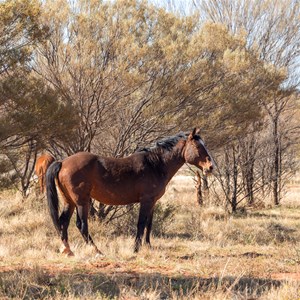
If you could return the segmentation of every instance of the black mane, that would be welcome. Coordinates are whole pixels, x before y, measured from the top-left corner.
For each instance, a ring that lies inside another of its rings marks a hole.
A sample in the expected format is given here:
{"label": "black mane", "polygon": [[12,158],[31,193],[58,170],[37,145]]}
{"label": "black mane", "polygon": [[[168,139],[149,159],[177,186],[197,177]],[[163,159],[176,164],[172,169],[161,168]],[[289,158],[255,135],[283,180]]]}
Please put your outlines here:
{"label": "black mane", "polygon": [[185,141],[186,137],[187,139],[188,133],[181,132],[173,136],[167,137],[163,139],[156,142],[155,142],[154,146],[146,147],[137,149],[136,152],[146,152],[157,153],[157,151],[161,150],[165,150],[169,151],[177,144],[179,140],[184,139]]}
{"label": "black mane", "polygon": [[155,169],[160,175],[164,173],[164,156],[163,154],[167,152],[171,152],[175,145],[181,140],[186,140],[188,135],[188,133],[181,132],[173,136],[167,137],[163,139],[158,141],[151,147],[138,149],[136,152],[143,152],[144,154],[145,163]]}
{"label": "black mane", "polygon": [[156,148],[160,148],[169,151],[177,144],[179,140],[184,139],[184,141],[187,137],[189,135],[183,132],[181,132],[177,134],[178,135],[168,137],[161,140],[157,142],[156,143]]}

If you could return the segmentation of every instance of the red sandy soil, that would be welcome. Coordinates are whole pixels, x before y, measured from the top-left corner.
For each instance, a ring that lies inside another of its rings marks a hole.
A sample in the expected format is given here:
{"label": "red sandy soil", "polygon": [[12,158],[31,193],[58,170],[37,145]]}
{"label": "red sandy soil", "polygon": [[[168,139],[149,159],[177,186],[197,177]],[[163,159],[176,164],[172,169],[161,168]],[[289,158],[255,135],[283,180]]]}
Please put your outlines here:
{"label": "red sandy soil", "polygon": [[[76,264],[76,270],[81,270],[85,274],[95,274],[99,272],[104,273],[108,275],[117,274],[122,276],[123,275],[131,277],[137,277],[152,273],[160,274],[164,276],[175,276],[173,267],[153,267],[147,266],[147,268],[140,265],[132,264],[128,263],[119,263],[104,261],[100,262]],[[74,270],[74,266],[69,266],[62,263],[54,264],[44,264],[38,265],[42,270],[50,275],[54,275],[58,273],[69,273]],[[268,276],[268,279],[284,281],[289,280],[300,281],[300,273],[273,273]],[[37,266],[30,266],[22,264],[16,264],[9,266],[0,266],[0,274],[3,272],[8,272],[24,270],[34,270]],[[191,276],[195,276],[195,274],[191,274],[187,271],[182,271],[179,275],[188,277]]]}
{"label": "red sandy soil", "polygon": [[291,280],[300,281],[300,273],[273,273],[275,274],[271,274],[271,278],[275,280]]}

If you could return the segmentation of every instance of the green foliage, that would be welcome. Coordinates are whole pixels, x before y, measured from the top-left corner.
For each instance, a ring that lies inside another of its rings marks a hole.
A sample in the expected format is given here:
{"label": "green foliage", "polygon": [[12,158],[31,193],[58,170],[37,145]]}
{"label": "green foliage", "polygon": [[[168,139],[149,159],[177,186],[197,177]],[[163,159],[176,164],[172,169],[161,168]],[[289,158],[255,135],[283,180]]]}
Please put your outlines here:
{"label": "green foliage", "polygon": [[13,185],[18,187],[24,197],[27,196],[27,191],[30,186],[30,182],[34,167],[37,151],[47,147],[51,141],[62,142],[72,139],[73,128],[76,123],[77,117],[75,110],[72,106],[61,102],[57,93],[50,87],[45,84],[42,80],[35,77],[30,73],[15,69],[14,75],[3,76],[0,82],[0,108],[3,112],[0,116],[0,150],[5,161],[5,168],[0,179],[0,184],[3,188]]}
{"label": "green foliage", "polygon": [[3,104],[4,112],[1,116],[0,142],[4,146],[20,146],[24,142],[33,139],[37,142],[40,147],[45,147],[50,139],[64,140],[72,137],[72,128],[76,121],[76,116],[72,107],[59,101],[59,97],[55,91],[48,86],[42,81],[34,77],[27,74],[22,73],[7,77],[0,82],[0,88],[1,94],[0,99]]}

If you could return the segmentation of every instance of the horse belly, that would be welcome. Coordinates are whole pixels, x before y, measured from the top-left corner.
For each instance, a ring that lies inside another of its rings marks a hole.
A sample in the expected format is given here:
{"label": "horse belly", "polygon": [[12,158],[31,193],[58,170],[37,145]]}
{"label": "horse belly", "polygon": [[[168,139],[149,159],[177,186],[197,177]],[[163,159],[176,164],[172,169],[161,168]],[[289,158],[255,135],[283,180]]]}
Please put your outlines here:
{"label": "horse belly", "polygon": [[93,198],[104,204],[113,205],[125,205],[139,202],[146,198],[151,199],[158,199],[164,194],[165,186],[165,182],[159,178],[159,179],[147,173],[140,174],[136,174],[133,172],[128,172],[117,176],[109,174],[102,174],[102,176],[91,178],[92,183],[91,196]]}
{"label": "horse belly", "polygon": [[96,200],[104,204],[111,205],[125,205],[139,202],[139,198],[138,195],[128,191],[124,191],[124,190],[120,192],[116,190],[112,189],[105,188],[101,189],[97,188],[97,189],[93,188],[91,192],[91,197]]}

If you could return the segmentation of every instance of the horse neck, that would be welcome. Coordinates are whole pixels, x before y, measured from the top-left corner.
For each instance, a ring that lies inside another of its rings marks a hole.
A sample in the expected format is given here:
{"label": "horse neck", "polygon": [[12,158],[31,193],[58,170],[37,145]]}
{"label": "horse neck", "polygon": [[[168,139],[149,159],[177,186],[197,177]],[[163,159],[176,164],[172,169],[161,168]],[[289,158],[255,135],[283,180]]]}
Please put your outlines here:
{"label": "horse neck", "polygon": [[185,161],[182,154],[185,143],[184,141],[180,141],[174,148],[174,150],[163,153],[163,157],[167,179],[168,182],[177,172],[183,165]]}

